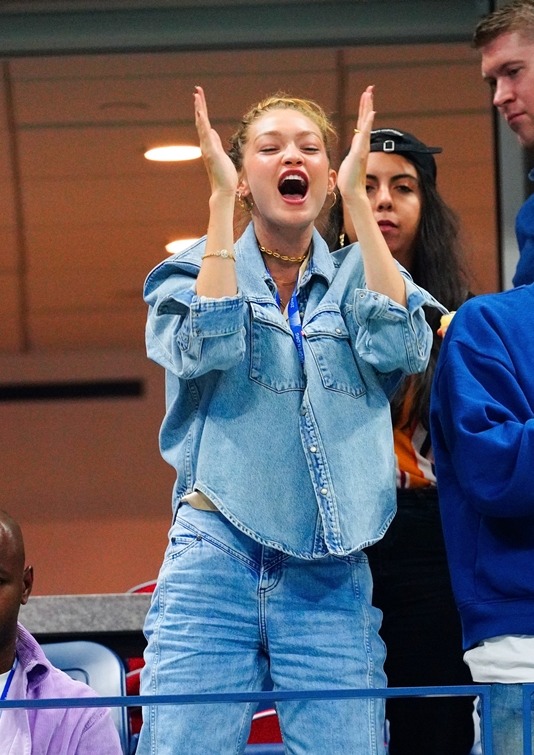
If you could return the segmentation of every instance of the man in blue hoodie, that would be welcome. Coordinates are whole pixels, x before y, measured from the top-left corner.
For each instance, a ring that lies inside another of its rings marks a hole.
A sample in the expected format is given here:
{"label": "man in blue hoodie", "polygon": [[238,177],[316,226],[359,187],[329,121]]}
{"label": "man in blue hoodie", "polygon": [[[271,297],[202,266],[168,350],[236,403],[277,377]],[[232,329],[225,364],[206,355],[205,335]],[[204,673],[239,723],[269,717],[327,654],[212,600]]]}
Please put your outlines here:
{"label": "man in blue hoodie", "polygon": [[443,342],[436,369],[431,400],[431,427],[442,518],[453,589],[462,621],[464,657],[476,682],[493,684],[491,698],[494,755],[518,755],[523,752],[522,711],[522,683],[534,683],[534,284],[499,293],[479,296],[465,302],[453,318]]}
{"label": "man in blue hoodie", "polygon": [[[482,75],[493,91],[493,103],[516,135],[521,145],[527,148],[534,148],[534,0],[515,0],[484,17],[477,26],[473,38],[473,46],[481,51],[482,59]],[[516,234],[520,253],[520,257],[513,280],[515,286],[534,282],[534,194],[531,194],[518,213],[516,220]],[[534,181],[534,169],[529,174],[530,180]]]}

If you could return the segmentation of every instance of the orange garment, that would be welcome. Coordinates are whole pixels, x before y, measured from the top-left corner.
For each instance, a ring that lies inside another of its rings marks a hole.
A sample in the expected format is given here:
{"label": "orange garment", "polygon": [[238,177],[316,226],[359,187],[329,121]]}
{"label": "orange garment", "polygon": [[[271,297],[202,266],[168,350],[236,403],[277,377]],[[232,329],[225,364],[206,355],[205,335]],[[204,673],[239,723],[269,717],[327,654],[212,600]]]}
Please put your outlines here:
{"label": "orange garment", "polygon": [[410,390],[409,390],[398,421],[394,428],[394,444],[396,463],[396,472],[397,488],[422,488],[436,485],[436,481],[434,465],[434,459],[428,431],[418,422],[407,424],[408,417],[411,407]]}

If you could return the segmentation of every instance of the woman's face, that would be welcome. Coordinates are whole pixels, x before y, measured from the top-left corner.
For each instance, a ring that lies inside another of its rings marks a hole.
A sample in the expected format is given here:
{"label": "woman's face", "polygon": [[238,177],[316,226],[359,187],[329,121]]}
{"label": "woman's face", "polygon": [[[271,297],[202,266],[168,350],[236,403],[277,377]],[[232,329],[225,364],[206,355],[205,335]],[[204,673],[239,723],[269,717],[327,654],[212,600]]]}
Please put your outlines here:
{"label": "woman's face", "polygon": [[[366,183],[368,195],[374,215],[389,248],[396,260],[409,270],[412,264],[414,244],[421,218],[422,198],[417,171],[414,165],[400,154],[379,152],[371,152],[368,158]],[[350,240],[355,239],[355,232],[349,217],[344,217],[345,229]]]}
{"label": "woman's face", "polygon": [[251,125],[243,156],[243,167],[238,188],[243,198],[250,196],[254,203],[252,213],[256,225],[265,226],[271,231],[283,227],[306,228],[313,225],[323,206],[327,193],[332,192],[335,185],[336,173],[330,167],[326,150],[319,127],[305,115],[294,109],[277,109],[265,113]]}

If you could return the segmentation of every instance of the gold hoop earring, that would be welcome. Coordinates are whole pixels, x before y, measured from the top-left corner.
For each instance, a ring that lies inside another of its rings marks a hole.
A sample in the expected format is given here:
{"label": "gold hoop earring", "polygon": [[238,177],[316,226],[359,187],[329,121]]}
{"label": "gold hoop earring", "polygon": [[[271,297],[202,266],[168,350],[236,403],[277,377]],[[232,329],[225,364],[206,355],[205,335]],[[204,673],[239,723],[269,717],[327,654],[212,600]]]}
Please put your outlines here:
{"label": "gold hoop earring", "polygon": [[237,192],[236,197],[239,205],[243,210],[247,211],[251,211],[254,205],[253,201],[251,197],[243,197],[241,192]]}

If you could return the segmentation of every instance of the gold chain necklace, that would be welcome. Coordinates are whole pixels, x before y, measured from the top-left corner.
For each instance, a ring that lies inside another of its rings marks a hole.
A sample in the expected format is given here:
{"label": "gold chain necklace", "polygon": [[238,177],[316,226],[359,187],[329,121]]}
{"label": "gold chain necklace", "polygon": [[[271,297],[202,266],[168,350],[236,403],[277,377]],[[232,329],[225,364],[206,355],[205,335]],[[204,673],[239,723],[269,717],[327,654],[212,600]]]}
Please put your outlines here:
{"label": "gold chain necklace", "polygon": [[259,251],[282,261],[296,263],[302,263],[306,258],[308,256],[311,245],[311,242],[306,252],[302,255],[298,257],[292,257],[280,254],[272,250],[268,249],[262,246],[258,241]]}

